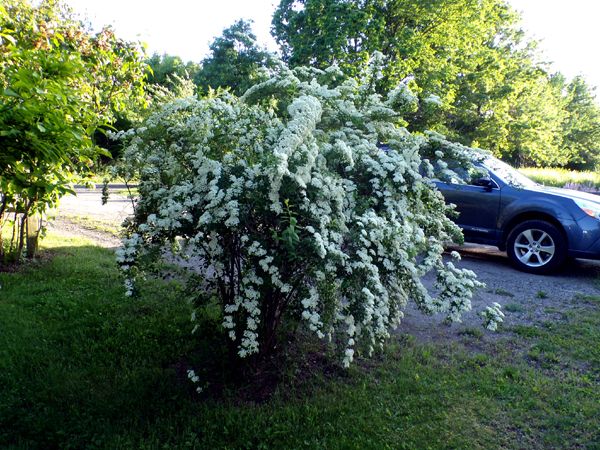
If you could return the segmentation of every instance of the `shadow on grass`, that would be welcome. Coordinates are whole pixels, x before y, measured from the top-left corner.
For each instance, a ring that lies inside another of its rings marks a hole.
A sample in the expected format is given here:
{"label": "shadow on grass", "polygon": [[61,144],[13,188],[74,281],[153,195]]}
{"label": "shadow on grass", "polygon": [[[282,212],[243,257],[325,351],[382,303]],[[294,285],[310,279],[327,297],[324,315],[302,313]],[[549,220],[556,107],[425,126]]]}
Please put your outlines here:
{"label": "shadow on grass", "polygon": [[55,238],[39,260],[24,264],[17,272],[0,274],[1,293],[0,312],[0,445],[17,436],[22,443],[58,446],[65,438],[72,446],[81,448],[90,442],[100,429],[111,428],[111,424],[142,418],[173,406],[175,398],[187,395],[175,381],[175,370],[170,366],[175,357],[189,350],[192,343],[189,337],[189,307],[177,298],[176,289],[163,283],[151,283],[144,301],[134,301],[124,297],[121,278],[117,271],[112,251],[89,245],[77,245],[86,241],[70,241],[71,246],[60,247],[60,238]]}

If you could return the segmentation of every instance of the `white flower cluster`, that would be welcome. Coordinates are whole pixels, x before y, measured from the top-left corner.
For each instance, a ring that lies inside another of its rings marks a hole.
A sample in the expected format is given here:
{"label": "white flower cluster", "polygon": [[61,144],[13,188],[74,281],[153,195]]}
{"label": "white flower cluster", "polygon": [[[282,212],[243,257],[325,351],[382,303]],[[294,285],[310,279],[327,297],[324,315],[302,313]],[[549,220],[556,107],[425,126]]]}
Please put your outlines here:
{"label": "white flower cluster", "polygon": [[136,233],[132,233],[129,237],[125,237],[122,241],[122,246],[116,250],[116,260],[125,277],[124,283],[127,296],[132,296],[135,290],[134,279],[132,273],[136,263],[137,254],[142,242],[140,235]]}
{"label": "white flower cluster", "polygon": [[406,112],[412,111],[416,109],[418,103],[418,99],[416,95],[411,92],[407,85],[401,84],[389,93],[387,98],[386,105],[401,113]]}
{"label": "white flower cluster", "polygon": [[[143,271],[142,262],[164,257],[167,246],[176,257],[186,258],[195,276],[188,277],[196,304],[220,299],[223,326],[241,358],[272,349],[278,342],[280,324],[300,320],[319,337],[343,344],[340,350],[344,366],[349,365],[357,353],[371,354],[400,322],[406,302],[412,299],[426,313],[444,312],[452,320],[460,320],[460,314],[469,309],[473,290],[479,286],[473,272],[459,269],[441,259],[445,242],[461,239],[460,231],[446,216],[447,206],[426,175],[434,172],[435,167],[420,156],[425,153],[438,162],[444,154],[462,153],[465,148],[448,143],[439,136],[414,137],[398,125],[398,115],[393,109],[416,101],[404,85],[384,100],[371,89],[369,81],[341,81],[335,68],[325,71],[303,68],[292,71],[282,67],[271,79],[250,89],[241,99],[225,94],[201,100],[186,98],[166,104],[146,120],[144,127],[126,135],[129,143],[124,158],[139,175],[139,199],[129,235],[117,257],[127,278],[127,292],[133,292],[132,266]],[[420,280],[431,269],[437,271],[439,295],[433,297]],[[370,76],[376,77],[379,72],[371,67]]]}
{"label": "white flower cluster", "polygon": [[[193,369],[188,369],[187,372],[188,379],[193,383],[197,385],[200,381],[200,379]],[[196,387],[196,392],[199,394],[203,392],[203,387],[199,386]]]}
{"label": "white flower cluster", "polygon": [[430,94],[430,95],[426,97],[426,98],[422,100],[427,104],[429,104],[437,106],[441,106],[444,104],[443,103],[440,97],[434,94]]}
{"label": "white flower cluster", "polygon": [[496,302],[494,302],[492,306],[487,306],[485,310],[481,311],[480,314],[483,319],[483,324],[485,328],[492,331],[496,331],[499,323],[502,323],[505,316],[501,309],[501,305]]}

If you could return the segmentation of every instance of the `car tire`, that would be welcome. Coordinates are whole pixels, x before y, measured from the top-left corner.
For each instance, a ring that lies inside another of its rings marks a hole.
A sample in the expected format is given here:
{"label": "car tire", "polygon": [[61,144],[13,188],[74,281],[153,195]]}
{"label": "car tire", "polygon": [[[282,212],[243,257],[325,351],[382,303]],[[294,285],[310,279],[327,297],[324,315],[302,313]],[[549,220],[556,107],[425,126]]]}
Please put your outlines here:
{"label": "car tire", "polygon": [[541,220],[528,220],[517,225],[510,231],[507,241],[507,254],[513,266],[522,271],[537,274],[545,274],[556,270],[562,265],[567,256],[567,242],[562,232],[554,224]]}

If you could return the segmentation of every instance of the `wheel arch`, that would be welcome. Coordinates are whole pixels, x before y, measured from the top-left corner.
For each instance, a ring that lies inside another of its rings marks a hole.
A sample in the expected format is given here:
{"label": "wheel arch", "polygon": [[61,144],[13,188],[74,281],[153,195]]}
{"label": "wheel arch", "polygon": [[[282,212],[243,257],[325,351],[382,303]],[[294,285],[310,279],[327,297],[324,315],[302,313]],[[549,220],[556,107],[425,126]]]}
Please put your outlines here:
{"label": "wheel arch", "polygon": [[528,211],[517,214],[504,224],[502,228],[502,235],[499,249],[503,251],[507,249],[506,248],[508,237],[512,229],[520,223],[529,220],[542,220],[550,223],[556,227],[561,233],[568,248],[569,244],[567,234],[564,227],[559,220],[558,220],[553,216],[547,213],[536,211]]}

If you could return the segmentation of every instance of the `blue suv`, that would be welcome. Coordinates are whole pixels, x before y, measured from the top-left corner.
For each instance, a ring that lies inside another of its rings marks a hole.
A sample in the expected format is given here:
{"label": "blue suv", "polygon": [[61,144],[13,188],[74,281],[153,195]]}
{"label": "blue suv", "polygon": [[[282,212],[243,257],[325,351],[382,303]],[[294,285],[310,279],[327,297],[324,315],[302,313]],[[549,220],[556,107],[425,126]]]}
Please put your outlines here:
{"label": "blue suv", "polygon": [[454,220],[463,230],[465,241],[496,246],[501,250],[506,250],[510,260],[517,269],[536,274],[548,273],[560,267],[567,257],[594,259],[600,259],[600,196],[578,191],[540,186],[510,166],[491,156],[485,156],[477,165],[475,176],[467,177],[467,181],[451,180],[447,182],[434,181],[448,203],[455,204],[458,215]]}

